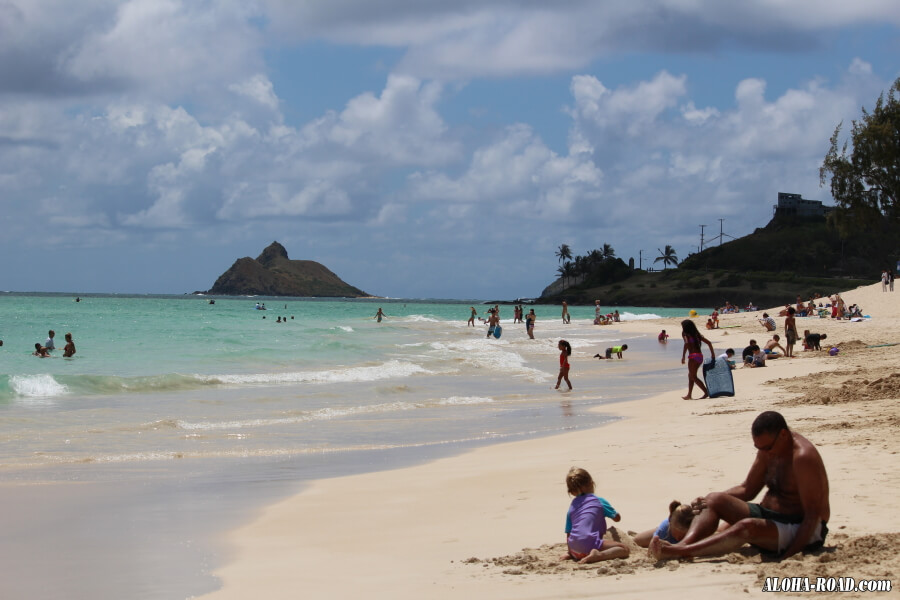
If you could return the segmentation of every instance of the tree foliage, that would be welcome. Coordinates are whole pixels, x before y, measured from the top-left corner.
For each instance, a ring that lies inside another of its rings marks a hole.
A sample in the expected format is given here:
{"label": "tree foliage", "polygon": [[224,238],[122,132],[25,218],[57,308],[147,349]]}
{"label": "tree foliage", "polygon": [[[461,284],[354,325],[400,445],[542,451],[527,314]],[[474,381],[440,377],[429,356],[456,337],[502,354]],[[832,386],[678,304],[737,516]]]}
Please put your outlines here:
{"label": "tree foliage", "polygon": [[831,193],[838,206],[834,217],[843,231],[860,230],[871,226],[886,219],[889,225],[896,225],[900,219],[900,77],[891,86],[886,98],[884,92],[880,95],[872,112],[862,108],[862,119],[852,121],[849,140],[840,145],[840,134],[843,123],[838,124],[830,140],[831,144],[820,170],[820,184],[824,185],[830,176]]}
{"label": "tree foliage", "polygon": [[568,244],[561,244],[558,249],[555,255],[558,257],[560,263],[564,263],[564,262],[572,259],[572,254],[571,249]]}
{"label": "tree foliage", "polygon": [[654,261],[654,263],[662,261],[664,265],[665,270],[669,264],[677,265],[678,263],[677,253],[671,245],[666,245],[664,250],[659,250],[660,254]]}
{"label": "tree foliage", "polygon": [[583,255],[573,256],[570,247],[563,243],[555,254],[562,264],[557,268],[556,273],[563,282],[563,287],[567,288],[571,284],[575,285],[587,282],[602,283],[620,281],[630,276],[631,270],[624,262],[616,258],[614,248],[608,243],[602,245],[601,249],[594,249]]}

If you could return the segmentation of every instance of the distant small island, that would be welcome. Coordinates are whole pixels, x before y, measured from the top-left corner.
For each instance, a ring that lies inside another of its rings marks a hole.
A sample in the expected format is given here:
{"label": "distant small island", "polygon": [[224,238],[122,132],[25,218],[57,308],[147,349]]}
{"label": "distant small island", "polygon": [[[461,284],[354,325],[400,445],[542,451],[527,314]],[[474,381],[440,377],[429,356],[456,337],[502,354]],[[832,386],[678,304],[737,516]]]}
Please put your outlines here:
{"label": "distant small island", "polygon": [[308,260],[290,260],[285,248],[275,240],[255,259],[248,257],[240,258],[224,273],[218,278],[212,288],[205,293],[220,295],[252,295],[318,297],[368,297],[367,293],[346,283],[322,264]]}

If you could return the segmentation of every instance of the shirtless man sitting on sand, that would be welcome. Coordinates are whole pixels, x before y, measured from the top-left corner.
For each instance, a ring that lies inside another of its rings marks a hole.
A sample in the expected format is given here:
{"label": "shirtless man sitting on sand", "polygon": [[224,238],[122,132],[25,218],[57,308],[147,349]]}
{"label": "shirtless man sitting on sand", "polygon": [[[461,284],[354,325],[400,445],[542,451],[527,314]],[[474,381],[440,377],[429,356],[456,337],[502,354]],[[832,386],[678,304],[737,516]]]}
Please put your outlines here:
{"label": "shirtless man sitting on sand", "polygon": [[[752,424],[751,433],[757,455],[744,482],[724,492],[712,493],[693,502],[696,514],[687,535],[675,545],[654,537],[648,550],[656,559],[701,556],[718,556],[735,551],[748,543],[778,555],[781,560],[805,550],[814,550],[822,547],[827,531],[826,524],[830,517],[829,484],[823,461],[815,446],[803,436],[790,430],[781,414],[771,411],[760,413]],[[765,485],[768,489],[759,505],[750,503]],[[716,533],[720,519],[731,525],[726,529]]]}

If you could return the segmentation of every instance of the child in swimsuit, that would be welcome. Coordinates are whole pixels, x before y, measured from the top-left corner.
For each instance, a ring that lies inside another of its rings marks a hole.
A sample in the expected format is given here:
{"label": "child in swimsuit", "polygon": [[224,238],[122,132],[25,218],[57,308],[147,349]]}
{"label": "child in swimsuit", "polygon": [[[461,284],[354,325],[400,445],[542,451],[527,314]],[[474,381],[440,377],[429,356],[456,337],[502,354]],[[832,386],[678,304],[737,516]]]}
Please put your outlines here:
{"label": "child in swimsuit", "polygon": [[711,358],[715,361],[715,352],[710,341],[701,335],[695,323],[691,319],[682,320],[682,337],[684,341],[684,346],[682,356],[682,364],[685,364],[685,354],[688,358],[689,384],[688,394],[682,398],[688,400],[692,398],[692,391],[695,384],[703,391],[703,395],[701,399],[708,397],[708,390],[697,374],[703,362],[703,356],[701,350],[701,343],[706,343],[709,347],[711,354]]}
{"label": "child in swimsuit", "polygon": [[569,389],[571,390],[572,386],[568,376],[570,366],[568,362],[568,358],[571,354],[571,345],[565,340],[560,340],[558,344],[558,349],[561,351],[560,356],[560,369],[558,378],[555,389],[559,389],[560,383],[564,379],[567,384]]}
{"label": "child in swimsuit", "polygon": [[607,529],[606,516],[617,522],[621,520],[621,516],[606,500],[595,495],[595,484],[589,473],[584,469],[572,467],[566,477],[567,492],[574,497],[567,512],[566,527],[568,553],[561,558],[576,560],[583,564],[618,558],[627,558],[630,554],[628,547],[619,542],[603,539]]}
{"label": "child in swimsuit", "polygon": [[694,515],[693,508],[688,504],[683,504],[677,500],[673,500],[669,506],[669,515],[655,530],[651,529],[637,534],[634,538],[635,544],[647,548],[654,537],[658,537],[662,540],[674,544],[683,539],[691,525]]}

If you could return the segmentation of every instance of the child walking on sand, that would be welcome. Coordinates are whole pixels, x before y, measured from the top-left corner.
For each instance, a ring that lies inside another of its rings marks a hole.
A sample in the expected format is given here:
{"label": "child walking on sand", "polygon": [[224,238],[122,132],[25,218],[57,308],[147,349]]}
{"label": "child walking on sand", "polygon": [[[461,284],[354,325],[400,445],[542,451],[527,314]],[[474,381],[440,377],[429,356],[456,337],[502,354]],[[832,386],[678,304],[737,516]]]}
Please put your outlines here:
{"label": "child walking on sand", "polygon": [[637,534],[634,538],[635,543],[643,548],[647,548],[654,537],[658,537],[662,540],[674,544],[683,539],[689,529],[694,517],[693,508],[688,504],[683,504],[677,500],[673,500],[669,506],[669,515],[655,530],[651,529]]}
{"label": "child walking on sand", "polygon": [[569,390],[573,388],[568,376],[570,366],[567,358],[571,355],[571,345],[565,340],[560,340],[558,344],[558,349],[561,351],[560,356],[560,369],[558,378],[555,389],[559,389],[561,381],[564,379],[568,386]]}
{"label": "child walking on sand", "polygon": [[573,559],[583,564],[618,558],[627,558],[630,554],[628,547],[619,542],[603,539],[607,529],[606,516],[617,522],[621,520],[621,516],[606,500],[595,495],[595,484],[589,473],[584,469],[572,467],[567,474],[566,483],[569,495],[574,496],[567,513],[566,528],[568,553],[561,560]]}

